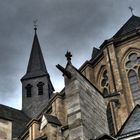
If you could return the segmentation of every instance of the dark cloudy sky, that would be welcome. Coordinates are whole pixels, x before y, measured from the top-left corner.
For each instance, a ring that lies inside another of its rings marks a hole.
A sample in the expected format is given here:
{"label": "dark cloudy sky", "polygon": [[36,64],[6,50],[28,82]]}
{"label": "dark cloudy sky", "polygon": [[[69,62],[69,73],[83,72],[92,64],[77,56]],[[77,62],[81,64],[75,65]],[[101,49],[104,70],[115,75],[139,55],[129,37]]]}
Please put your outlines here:
{"label": "dark cloudy sky", "polygon": [[0,104],[4,104],[12,106],[12,107],[21,108],[21,87],[20,78],[25,74],[29,57],[33,39],[34,32],[33,27],[33,20],[38,18],[38,35],[40,43],[45,59],[46,64],[56,91],[60,91],[63,87],[63,78],[61,73],[56,69],[55,65],[59,63],[65,67],[66,61],[64,55],[67,50],[70,50],[73,55],[72,62],[78,69],[85,60],[90,59],[93,46],[94,47],[99,47],[102,42],[106,39],[111,38],[121,26],[131,17],[131,13],[128,7],[133,6],[135,15],[140,16],[140,0],[0,0]]}

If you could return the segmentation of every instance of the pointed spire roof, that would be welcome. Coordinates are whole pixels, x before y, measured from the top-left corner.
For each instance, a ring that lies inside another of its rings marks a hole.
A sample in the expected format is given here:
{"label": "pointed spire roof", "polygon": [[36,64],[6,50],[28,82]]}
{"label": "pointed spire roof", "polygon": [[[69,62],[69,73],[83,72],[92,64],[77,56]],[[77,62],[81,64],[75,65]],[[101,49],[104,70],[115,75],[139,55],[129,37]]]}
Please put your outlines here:
{"label": "pointed spire roof", "polygon": [[36,27],[35,29],[35,33],[33,42],[32,47],[31,53],[30,56],[28,65],[26,74],[25,74],[21,80],[29,79],[32,78],[46,75],[47,74],[48,74],[45,63],[41,49],[38,38],[36,30],[38,29]]}
{"label": "pointed spire roof", "polygon": [[116,38],[120,37],[127,34],[132,32],[138,28],[140,28],[140,17],[138,17],[134,15],[133,14],[130,18],[121,28],[113,37]]}

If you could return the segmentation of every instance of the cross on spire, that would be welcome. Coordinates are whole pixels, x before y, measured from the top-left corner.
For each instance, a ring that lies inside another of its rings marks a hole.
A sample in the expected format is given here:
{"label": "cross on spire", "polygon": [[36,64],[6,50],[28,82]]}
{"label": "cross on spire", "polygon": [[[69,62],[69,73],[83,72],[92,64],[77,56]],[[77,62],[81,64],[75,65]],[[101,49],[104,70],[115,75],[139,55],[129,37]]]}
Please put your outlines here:
{"label": "cross on spire", "polygon": [[135,10],[130,6],[128,7],[130,10],[132,15],[134,15],[133,11]]}
{"label": "cross on spire", "polygon": [[38,20],[37,19],[33,21],[34,25],[34,29],[36,33],[37,28],[37,24]]}
{"label": "cross on spire", "polygon": [[65,57],[66,57],[69,64],[71,64],[71,59],[72,55],[71,52],[67,51],[66,55],[65,53]]}

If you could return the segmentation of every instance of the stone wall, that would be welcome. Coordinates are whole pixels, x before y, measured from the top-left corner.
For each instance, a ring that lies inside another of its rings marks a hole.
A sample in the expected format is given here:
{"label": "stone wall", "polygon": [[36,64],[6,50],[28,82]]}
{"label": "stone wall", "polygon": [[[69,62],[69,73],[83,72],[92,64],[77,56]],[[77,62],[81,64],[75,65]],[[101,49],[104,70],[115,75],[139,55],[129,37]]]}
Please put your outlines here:
{"label": "stone wall", "polygon": [[[30,117],[32,118],[38,116],[41,112],[46,106],[49,99],[48,94],[48,80],[46,76],[38,78],[36,78],[22,81],[22,108],[25,113]],[[26,84],[31,84],[33,86],[32,89],[32,93],[31,97],[27,97],[26,94],[26,88],[24,88],[28,85]],[[37,85],[39,82],[43,82],[44,84],[43,89],[44,91],[43,90],[43,95],[38,95],[38,89]]]}
{"label": "stone wall", "polygon": [[1,119],[0,120],[0,140],[12,140],[12,122],[7,120]]}
{"label": "stone wall", "polygon": [[69,136],[70,140],[86,140],[97,137],[102,134],[104,133],[108,133],[108,128],[106,114],[106,105],[105,105],[103,97],[100,94],[87,79],[86,79],[77,71],[71,66],[70,65],[67,69],[72,73],[72,77],[70,80],[66,78],[65,81],[65,85],[66,101],[65,99],[66,105],[68,118],[69,132],[70,130]]}
{"label": "stone wall", "polygon": [[[127,75],[127,72],[125,68],[125,63],[124,63],[126,58],[130,52],[135,52],[140,53],[140,40],[139,36],[136,36],[136,37],[125,40],[118,43],[111,42],[105,45],[103,50],[100,51],[104,52],[100,56],[96,62],[85,65],[81,70],[84,75],[94,84],[98,87],[100,91],[102,91],[102,87],[100,85],[101,78],[100,73],[101,69],[104,67],[108,72],[110,92],[111,94],[114,93],[115,89],[114,84],[116,87],[116,89],[119,94],[120,92],[120,100],[119,98],[120,103],[120,107],[118,108],[115,106],[113,106],[112,111],[113,120],[116,133],[121,127],[127,118],[130,113],[133,109],[136,103],[134,101],[131,91]],[[110,66],[109,59],[109,55],[111,60],[111,65]],[[93,75],[93,76],[89,78],[89,75]],[[111,71],[112,71],[113,75],[112,77]],[[112,64],[112,70],[111,70],[111,66]],[[114,80],[113,82],[113,77],[114,76]],[[107,49],[108,47],[108,51],[107,53]],[[90,71],[89,69],[90,66]],[[92,71],[91,69],[92,67]]]}

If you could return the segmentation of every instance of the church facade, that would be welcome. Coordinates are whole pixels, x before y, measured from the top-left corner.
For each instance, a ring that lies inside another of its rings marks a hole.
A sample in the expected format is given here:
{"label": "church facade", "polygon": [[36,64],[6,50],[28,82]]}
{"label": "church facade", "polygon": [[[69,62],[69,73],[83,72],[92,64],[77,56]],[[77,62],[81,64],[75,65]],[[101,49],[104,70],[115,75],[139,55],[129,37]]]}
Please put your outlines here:
{"label": "church facade", "polygon": [[21,79],[22,85],[22,110],[18,110],[4,105],[0,105],[0,140],[139,140],[140,138],[140,93],[140,17],[135,16],[133,15],[112,38],[105,40],[99,48],[93,48],[92,56],[90,60],[85,61],[82,66],[78,69],[74,67],[71,60],[72,56],[70,52],[66,52],[67,63],[65,68],[58,64],[56,66],[63,74],[65,85],[61,92],[54,93],[54,88],[47,70],[37,35],[37,31],[36,27],[30,56],[26,73]]}

